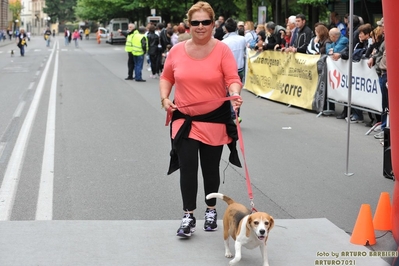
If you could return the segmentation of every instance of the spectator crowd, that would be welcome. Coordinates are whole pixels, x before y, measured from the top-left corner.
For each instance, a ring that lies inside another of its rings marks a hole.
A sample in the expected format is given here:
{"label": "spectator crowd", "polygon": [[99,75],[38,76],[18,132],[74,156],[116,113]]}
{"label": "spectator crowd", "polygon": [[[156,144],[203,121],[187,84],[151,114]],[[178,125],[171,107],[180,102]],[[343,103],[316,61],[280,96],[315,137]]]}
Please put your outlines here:
{"label": "spectator crowd", "polygon": [[[279,25],[272,21],[256,25],[251,21],[240,21],[220,15],[216,21],[212,37],[226,43],[232,51],[236,61],[240,79],[244,78],[245,57],[247,48],[261,52],[267,50],[288,53],[298,53],[327,55],[333,60],[349,60],[349,37],[353,35],[352,61],[366,60],[369,67],[374,67],[378,75],[381,89],[382,101],[382,114],[376,114],[351,107],[351,115],[347,118],[347,106],[342,113],[337,115],[336,119],[347,119],[351,123],[361,123],[367,120],[366,126],[371,127],[377,124],[381,125],[375,130],[381,131],[373,136],[377,139],[384,139],[384,129],[387,125],[388,101],[384,24],[383,18],[377,22],[376,26],[364,22],[360,16],[355,15],[351,16],[352,24],[348,13],[342,20],[337,12],[330,12],[330,24],[319,22],[311,27],[307,23],[306,17],[303,13],[287,17],[285,25]],[[150,78],[159,78],[170,50],[176,43],[185,41],[191,38],[189,27],[184,21],[177,25],[160,23],[156,24],[148,23],[146,27],[142,29],[144,39],[146,44],[142,44],[141,55],[147,66],[147,70],[151,72]],[[135,69],[133,60],[129,59],[128,65],[129,73],[127,79],[134,79],[131,69]],[[334,111],[334,104],[329,103],[329,110]],[[137,74],[142,80],[139,68]],[[364,119],[364,114],[369,116],[369,119]],[[129,33],[137,32],[133,23],[134,30]],[[353,30],[349,26],[353,24]],[[124,33],[128,37],[128,32]]]}

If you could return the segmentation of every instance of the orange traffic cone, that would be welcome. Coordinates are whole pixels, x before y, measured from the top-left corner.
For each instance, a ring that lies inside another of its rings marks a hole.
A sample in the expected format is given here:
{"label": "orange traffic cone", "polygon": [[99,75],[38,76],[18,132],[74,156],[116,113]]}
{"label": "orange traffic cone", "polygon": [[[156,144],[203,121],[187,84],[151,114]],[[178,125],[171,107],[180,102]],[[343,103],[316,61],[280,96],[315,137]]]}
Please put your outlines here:
{"label": "orange traffic cone", "polygon": [[371,208],[369,204],[362,204],[357,218],[356,223],[351,236],[350,241],[352,244],[363,245],[374,245],[376,242],[374,229],[373,225]]}
{"label": "orange traffic cone", "polygon": [[388,192],[382,192],[380,196],[380,197],[374,217],[373,221],[374,229],[377,230],[390,231],[392,230],[391,209],[390,197]]}

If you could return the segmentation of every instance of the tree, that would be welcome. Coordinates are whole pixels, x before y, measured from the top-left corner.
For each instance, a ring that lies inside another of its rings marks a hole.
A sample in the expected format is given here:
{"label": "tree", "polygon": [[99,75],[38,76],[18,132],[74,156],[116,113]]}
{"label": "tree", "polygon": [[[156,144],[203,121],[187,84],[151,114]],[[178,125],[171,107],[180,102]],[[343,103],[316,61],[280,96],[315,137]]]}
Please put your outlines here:
{"label": "tree", "polygon": [[19,19],[22,8],[22,5],[20,0],[10,0],[9,3],[9,8],[12,14],[13,20],[14,21],[18,19]]}
{"label": "tree", "polygon": [[47,14],[50,17],[52,22],[54,22],[58,19],[60,22],[71,21],[75,21],[76,19],[74,9],[76,5],[77,0],[46,0],[46,7],[43,8],[43,12]]}

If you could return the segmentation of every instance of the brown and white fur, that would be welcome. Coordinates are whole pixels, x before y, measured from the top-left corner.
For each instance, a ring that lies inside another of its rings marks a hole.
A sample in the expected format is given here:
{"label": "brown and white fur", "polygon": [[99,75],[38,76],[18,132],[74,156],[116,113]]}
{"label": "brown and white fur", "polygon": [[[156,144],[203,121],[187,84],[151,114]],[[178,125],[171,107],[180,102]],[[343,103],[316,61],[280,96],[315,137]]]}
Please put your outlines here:
{"label": "brown and white fur", "polygon": [[206,199],[216,198],[224,200],[228,205],[225,213],[223,217],[225,252],[225,257],[229,258],[233,257],[230,251],[229,244],[229,235],[235,240],[235,258],[229,262],[229,265],[234,265],[241,260],[241,248],[243,246],[249,249],[253,249],[259,246],[260,248],[263,260],[263,266],[269,266],[266,246],[266,242],[268,238],[269,232],[274,226],[274,218],[265,212],[257,212],[253,213],[243,205],[236,202],[230,198],[220,193],[211,193],[206,196]]}

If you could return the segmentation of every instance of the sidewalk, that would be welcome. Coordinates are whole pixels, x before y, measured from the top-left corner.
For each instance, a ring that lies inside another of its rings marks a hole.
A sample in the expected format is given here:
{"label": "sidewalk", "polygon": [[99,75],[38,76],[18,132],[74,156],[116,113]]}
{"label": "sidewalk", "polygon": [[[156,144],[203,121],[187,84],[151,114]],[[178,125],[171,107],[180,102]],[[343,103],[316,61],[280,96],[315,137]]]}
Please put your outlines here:
{"label": "sidewalk", "polygon": [[8,46],[9,45],[14,44],[16,47],[16,39],[12,39],[11,41],[8,39],[4,40],[6,41],[1,40],[0,43],[0,47]]}
{"label": "sidewalk", "polygon": [[[197,221],[197,232],[189,239],[183,239],[176,237],[175,233],[180,221],[144,220],[120,221],[56,221],[20,221],[0,222],[0,255],[0,265],[8,266],[31,265],[82,265],[86,266],[113,265],[152,265],[175,266],[183,265],[188,266],[228,265],[229,259],[224,257],[224,251],[222,221],[218,221],[219,230],[214,232],[204,232],[201,227],[204,221]],[[377,266],[388,266],[389,264],[379,257],[374,256],[367,247],[350,244],[350,237],[342,230],[325,218],[318,219],[276,219],[268,241],[268,253],[270,266],[348,265]],[[259,249],[250,250],[243,248],[242,253],[242,259],[237,265],[262,266],[262,261]],[[231,240],[230,246],[235,247]]]}

